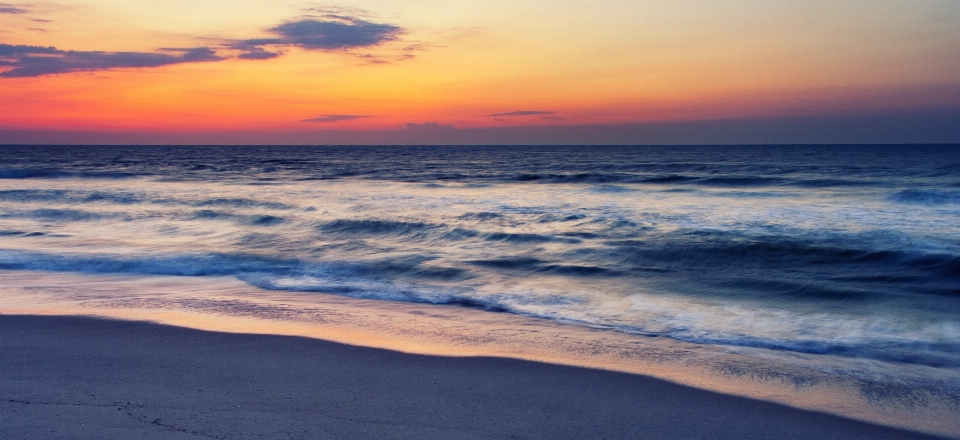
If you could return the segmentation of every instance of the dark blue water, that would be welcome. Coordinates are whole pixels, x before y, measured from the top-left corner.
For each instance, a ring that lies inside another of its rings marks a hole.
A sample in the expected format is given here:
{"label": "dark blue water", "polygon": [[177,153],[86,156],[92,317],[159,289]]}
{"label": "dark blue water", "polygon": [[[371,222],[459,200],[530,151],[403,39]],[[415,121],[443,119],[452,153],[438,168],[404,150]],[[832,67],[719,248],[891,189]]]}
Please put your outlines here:
{"label": "dark blue water", "polygon": [[70,177],[115,178],[151,176],[172,179],[336,179],[351,178],[414,182],[450,181],[463,182],[610,183],[668,184],[714,187],[746,187],[767,186],[826,187],[862,186],[960,188],[960,153],[957,145],[905,146],[800,146],[653,146],[631,147],[607,146],[398,146],[394,147],[202,146],[125,147],[121,146],[0,146],[0,178],[47,178]]}
{"label": "dark blue water", "polygon": [[0,269],[147,275],[232,276],[266,289],[308,291],[381,299],[457,305],[522,314],[635,334],[665,336],[698,343],[750,347],[952,369],[960,368],[960,146],[382,147],[274,147],[206,146],[191,147],[1,146],[0,151]]}

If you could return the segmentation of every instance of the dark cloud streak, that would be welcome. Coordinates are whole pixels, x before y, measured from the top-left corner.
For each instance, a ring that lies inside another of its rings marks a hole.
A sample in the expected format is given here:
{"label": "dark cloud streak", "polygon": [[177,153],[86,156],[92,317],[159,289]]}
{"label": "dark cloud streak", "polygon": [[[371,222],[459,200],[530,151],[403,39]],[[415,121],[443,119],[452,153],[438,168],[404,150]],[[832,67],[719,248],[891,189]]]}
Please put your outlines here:
{"label": "dark cloud streak", "polygon": [[336,15],[356,17],[370,17],[371,15],[367,10],[356,8],[337,6],[332,7],[328,6],[326,7],[321,7],[307,8],[303,10],[306,14],[311,15],[328,16],[332,15],[336,16]]}
{"label": "dark cloud streak", "polygon": [[252,60],[263,60],[275,58],[279,57],[281,53],[268,51],[260,47],[251,47],[244,49],[247,51],[237,56],[239,59]]}
{"label": "dark cloud streak", "polygon": [[424,130],[428,131],[447,130],[454,130],[456,127],[451,124],[440,124],[436,122],[426,122],[422,123],[408,123],[403,126],[410,130]]}
{"label": "dark cloud streak", "polygon": [[329,123],[334,122],[354,120],[364,118],[368,118],[372,116],[368,115],[349,115],[340,114],[336,115],[320,115],[314,118],[306,119],[300,122],[321,123]]}
{"label": "dark cloud streak", "polygon": [[549,115],[555,114],[558,112],[552,111],[540,111],[527,110],[523,111],[517,111],[511,112],[490,114],[484,116],[491,117],[519,116]]}
{"label": "dark cloud streak", "polygon": [[0,14],[26,14],[30,12],[28,9],[24,9],[18,5],[6,3],[0,3]]}
{"label": "dark cloud streak", "polygon": [[167,49],[165,53],[119,52],[84,51],[65,51],[50,47],[0,44],[0,66],[7,66],[13,68],[0,73],[0,77],[13,78],[32,77],[77,72],[106,70],[120,68],[150,68],[176,64],[202,62],[219,61],[224,59],[207,47],[176,49]]}

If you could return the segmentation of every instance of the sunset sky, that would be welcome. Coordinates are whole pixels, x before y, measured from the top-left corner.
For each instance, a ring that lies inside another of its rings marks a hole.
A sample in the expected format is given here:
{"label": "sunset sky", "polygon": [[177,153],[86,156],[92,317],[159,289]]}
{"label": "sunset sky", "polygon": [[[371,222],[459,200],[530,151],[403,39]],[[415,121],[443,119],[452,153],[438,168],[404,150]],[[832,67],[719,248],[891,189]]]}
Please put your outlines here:
{"label": "sunset sky", "polygon": [[290,0],[64,0],[48,2],[0,3],[0,143],[633,143],[960,142],[960,0],[551,0],[439,0],[349,1],[328,4]]}

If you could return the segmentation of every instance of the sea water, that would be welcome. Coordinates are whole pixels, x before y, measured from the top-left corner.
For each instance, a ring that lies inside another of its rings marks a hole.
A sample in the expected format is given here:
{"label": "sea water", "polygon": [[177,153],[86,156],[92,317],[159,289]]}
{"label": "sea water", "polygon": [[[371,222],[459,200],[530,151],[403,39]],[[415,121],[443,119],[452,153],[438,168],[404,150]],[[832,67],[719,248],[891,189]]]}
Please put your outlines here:
{"label": "sea water", "polygon": [[[54,273],[91,276],[182,277],[199,280],[227,277],[269,295],[339,296],[371,300],[466,308],[533,318],[636,337],[655,337],[780,362],[890,389],[933,390],[939,395],[960,399],[960,146],[820,146],[397,146],[393,147],[211,146],[0,146],[0,268],[5,274]],[[245,302],[220,302],[209,312],[283,320],[285,315],[249,307]]]}

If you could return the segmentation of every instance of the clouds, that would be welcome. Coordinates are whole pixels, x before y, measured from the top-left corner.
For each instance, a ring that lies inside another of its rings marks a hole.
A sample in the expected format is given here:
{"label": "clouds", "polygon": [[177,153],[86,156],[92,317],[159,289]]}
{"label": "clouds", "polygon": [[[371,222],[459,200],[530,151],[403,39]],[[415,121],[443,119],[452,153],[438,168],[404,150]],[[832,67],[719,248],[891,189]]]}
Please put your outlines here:
{"label": "clouds", "polygon": [[[34,23],[47,24],[52,22],[52,20],[32,17],[36,14],[36,9],[38,5],[34,4],[22,4],[0,3],[0,14],[19,16],[17,19],[9,20],[15,23],[9,27],[16,28],[22,27],[25,20]],[[44,33],[49,33],[47,29],[35,27],[25,27],[26,30]],[[0,30],[0,32],[6,33],[10,30]],[[23,20],[18,20],[21,16]]]}
{"label": "clouds", "polygon": [[554,116],[557,112],[555,111],[529,110],[521,110],[519,111],[506,112],[483,115],[483,117],[492,117],[494,121],[502,122],[506,120],[501,117],[516,117],[539,116],[541,121],[560,122],[565,120],[565,118]]}
{"label": "clouds", "polygon": [[552,111],[544,111],[526,110],[521,111],[515,111],[511,112],[490,114],[484,116],[493,117],[523,116],[548,115],[556,114],[558,112]]}
{"label": "clouds", "polygon": [[338,114],[334,115],[320,115],[314,118],[306,119],[300,122],[321,123],[327,123],[343,121],[347,121],[372,117],[369,115],[355,115]]}
{"label": "clouds", "polygon": [[345,16],[327,15],[334,20],[324,21],[308,19],[285,23],[269,30],[283,36],[279,44],[295,45],[305,49],[324,50],[333,50],[375,46],[385,42],[395,40],[404,31],[399,27],[387,24],[379,24]]}
{"label": "clouds", "polygon": [[19,5],[12,4],[8,3],[0,3],[0,14],[26,14],[30,12],[29,10],[24,8]]}
{"label": "clouds", "polygon": [[[326,51],[340,51],[352,49],[374,47],[397,39],[406,31],[399,26],[372,22],[351,16],[332,13],[325,13],[317,17],[311,17],[293,21],[289,21],[268,29],[277,38],[264,38],[233,41],[231,47],[244,51],[238,58],[253,60],[264,60],[278,57],[282,53],[263,47],[296,47],[307,50]],[[359,54],[361,58],[375,58],[369,54]],[[372,63],[383,63],[381,60],[373,59]]]}
{"label": "clouds", "polygon": [[83,51],[65,51],[50,47],[0,44],[0,67],[9,67],[10,69],[0,73],[0,77],[11,78],[28,77],[75,72],[105,70],[119,68],[150,68],[176,64],[217,61],[225,59],[217,55],[215,51],[207,47],[162,49],[159,53]]}
{"label": "clouds", "polygon": [[422,123],[408,123],[403,126],[409,130],[424,131],[434,131],[453,130],[456,128],[451,124],[440,124],[436,122],[426,122]]}
{"label": "clouds", "polygon": [[[158,49],[153,52],[119,52],[62,50],[52,47],[0,44],[0,78],[17,78],[122,68],[153,68],[176,64],[219,61],[228,59],[257,60],[268,60],[280,57],[284,54],[283,47],[293,47],[315,51],[346,51],[359,48],[371,48],[396,40],[407,31],[393,24],[377,23],[331,10],[324,10],[322,15],[308,17],[282,23],[265,30],[276,37],[268,38],[229,40],[220,45],[181,49]],[[30,12],[21,6],[7,3],[0,3],[0,12],[7,14],[24,14]],[[346,119],[325,120],[326,117],[361,117],[356,115],[324,115],[308,122],[332,122]],[[387,62],[371,56],[370,64],[382,64]],[[396,58],[402,60],[413,57],[409,55]]]}
{"label": "clouds", "polygon": [[[452,124],[442,124],[435,122],[412,123],[412,122],[396,127],[401,130],[414,131],[447,131],[457,129]],[[331,123],[356,120],[358,119],[375,117],[371,115],[329,114],[331,115],[320,115],[316,117],[302,120],[299,122],[318,123]]]}
{"label": "clouds", "polygon": [[236,57],[240,59],[251,60],[263,60],[275,58],[281,56],[281,53],[268,51],[260,47],[250,47],[242,49],[246,51]]}

